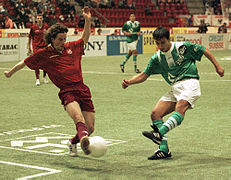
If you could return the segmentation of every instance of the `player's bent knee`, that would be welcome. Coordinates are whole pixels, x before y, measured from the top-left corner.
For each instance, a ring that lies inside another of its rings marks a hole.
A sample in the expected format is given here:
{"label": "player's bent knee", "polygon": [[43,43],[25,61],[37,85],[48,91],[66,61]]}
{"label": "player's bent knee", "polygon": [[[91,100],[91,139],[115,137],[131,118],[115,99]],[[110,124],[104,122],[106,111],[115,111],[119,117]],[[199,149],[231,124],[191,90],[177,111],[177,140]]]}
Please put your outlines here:
{"label": "player's bent knee", "polygon": [[162,118],[159,114],[158,112],[154,111],[152,111],[151,116],[152,121],[159,120]]}

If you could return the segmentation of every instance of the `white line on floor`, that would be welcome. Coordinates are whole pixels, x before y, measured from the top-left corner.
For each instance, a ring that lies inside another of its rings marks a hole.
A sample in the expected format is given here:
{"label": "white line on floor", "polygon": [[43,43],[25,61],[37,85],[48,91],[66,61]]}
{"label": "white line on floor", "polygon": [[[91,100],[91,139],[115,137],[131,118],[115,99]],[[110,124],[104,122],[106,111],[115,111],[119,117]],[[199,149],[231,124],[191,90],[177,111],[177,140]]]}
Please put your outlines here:
{"label": "white line on floor", "polygon": [[43,167],[30,165],[22,164],[11,162],[4,161],[0,161],[0,163],[10,165],[23,167],[28,168],[36,169],[40,170],[49,171],[45,173],[40,173],[32,175],[19,178],[16,179],[18,180],[25,180],[37,177],[48,175],[62,172],[59,170],[49,168],[45,168]]}

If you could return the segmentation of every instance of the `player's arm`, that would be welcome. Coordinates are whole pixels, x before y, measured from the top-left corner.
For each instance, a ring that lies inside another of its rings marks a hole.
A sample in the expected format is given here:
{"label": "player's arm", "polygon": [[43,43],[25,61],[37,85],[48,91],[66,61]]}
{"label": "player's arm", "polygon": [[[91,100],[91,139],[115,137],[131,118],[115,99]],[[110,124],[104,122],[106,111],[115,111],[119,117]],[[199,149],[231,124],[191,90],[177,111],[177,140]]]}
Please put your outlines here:
{"label": "player's arm", "polygon": [[83,15],[85,19],[85,23],[83,32],[82,37],[83,41],[84,39],[84,43],[85,45],[88,41],[90,36],[91,28],[91,15],[90,10],[86,5],[83,9]]}
{"label": "player's arm", "polygon": [[124,35],[130,36],[133,35],[129,32],[127,32],[123,30],[121,31],[125,34]]}
{"label": "player's arm", "polygon": [[25,64],[23,59],[22,61],[21,61],[14,66],[10,71],[5,71],[4,73],[7,78],[9,78],[16,72],[20,70],[25,67]]}
{"label": "player's arm", "polygon": [[211,61],[215,68],[217,73],[221,76],[219,77],[223,77],[224,75],[224,68],[217,62],[215,58],[210,51],[206,48],[204,54],[207,58]]}
{"label": "player's arm", "polygon": [[125,78],[122,83],[122,88],[124,88],[124,89],[133,84],[141,83],[145,81],[149,76],[143,72],[135,76],[129,80],[125,80]]}

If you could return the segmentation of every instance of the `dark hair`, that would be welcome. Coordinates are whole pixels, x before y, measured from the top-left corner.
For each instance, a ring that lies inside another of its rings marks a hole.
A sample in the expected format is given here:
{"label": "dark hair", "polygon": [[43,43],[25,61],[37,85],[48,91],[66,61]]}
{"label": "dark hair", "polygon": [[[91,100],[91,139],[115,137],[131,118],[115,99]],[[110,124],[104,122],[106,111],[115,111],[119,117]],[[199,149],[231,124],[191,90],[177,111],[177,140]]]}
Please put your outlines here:
{"label": "dark hair", "polygon": [[130,15],[132,15],[132,13],[135,17],[135,13],[133,12],[131,12]]}
{"label": "dark hair", "polygon": [[57,36],[57,34],[62,33],[66,33],[68,32],[68,28],[65,26],[61,24],[57,23],[53,25],[47,30],[46,34],[45,32],[45,37],[44,37],[47,44],[50,44],[52,42],[51,39],[55,39]]}
{"label": "dark hair", "polygon": [[161,26],[160,26],[153,32],[153,36],[154,40],[159,40],[163,38],[164,37],[167,39],[171,38],[170,37],[170,32],[165,28]]}

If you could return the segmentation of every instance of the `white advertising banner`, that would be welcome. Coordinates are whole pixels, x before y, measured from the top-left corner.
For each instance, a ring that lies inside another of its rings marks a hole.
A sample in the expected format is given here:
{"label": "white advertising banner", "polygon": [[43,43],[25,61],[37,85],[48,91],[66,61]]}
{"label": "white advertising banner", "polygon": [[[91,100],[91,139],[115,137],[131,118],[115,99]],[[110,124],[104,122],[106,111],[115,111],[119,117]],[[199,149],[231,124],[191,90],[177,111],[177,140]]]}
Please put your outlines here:
{"label": "white advertising banner", "polygon": [[205,24],[211,25],[211,16],[209,15],[193,15],[193,25],[195,26],[199,26],[202,19],[203,21],[204,19]]}
{"label": "white advertising banner", "polygon": [[201,45],[202,45],[202,34],[176,34],[175,39],[175,41],[181,42],[182,41],[189,41],[193,43],[195,43]]}
{"label": "white advertising banner", "polygon": [[222,50],[226,49],[230,47],[230,41],[229,43],[231,37],[228,37],[231,35],[227,34],[177,34],[175,37],[175,41],[189,41],[193,43],[199,44],[204,46],[210,50]]}
{"label": "white advertising banner", "polygon": [[204,23],[210,26],[214,26],[218,27],[222,25],[224,23],[226,23],[228,26],[229,22],[228,18],[223,17],[223,15],[193,15],[193,25],[195,26],[199,26],[202,19],[203,20],[206,22]]}
{"label": "white advertising banner", "polygon": [[[9,61],[17,61],[25,59],[27,55],[28,50],[27,49],[28,37],[20,37],[16,38],[0,38],[0,62]],[[106,36],[91,36],[88,43],[84,46],[85,57],[96,56],[106,56],[107,52],[107,49]],[[66,41],[73,41],[77,40],[81,38],[81,36],[68,36]]]}
{"label": "white advertising banner", "polygon": [[20,48],[19,43],[19,39],[17,38],[1,38],[0,45],[0,62],[7,61],[15,61],[19,59],[19,46]]}
{"label": "white advertising banner", "polygon": [[[107,49],[106,36],[90,36],[90,38],[88,42],[84,47],[85,57],[96,56],[106,56],[107,52]],[[79,39],[81,37],[79,36],[69,36],[67,39],[67,41],[74,41]]]}

